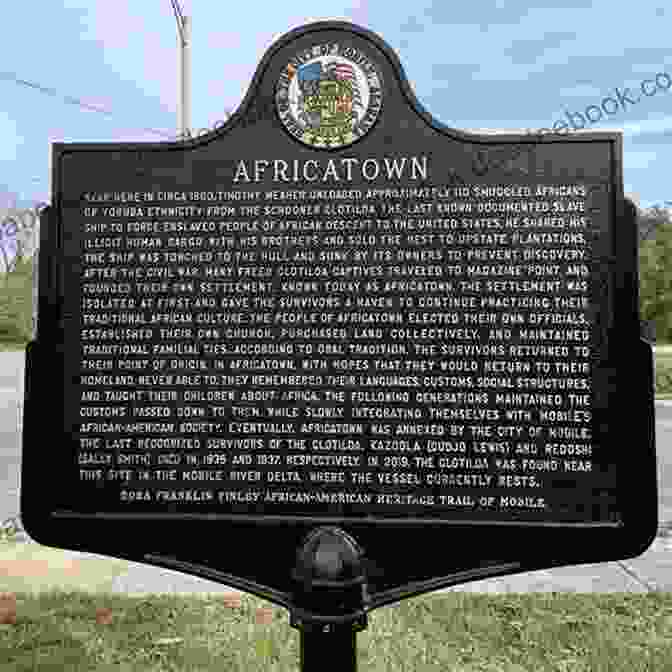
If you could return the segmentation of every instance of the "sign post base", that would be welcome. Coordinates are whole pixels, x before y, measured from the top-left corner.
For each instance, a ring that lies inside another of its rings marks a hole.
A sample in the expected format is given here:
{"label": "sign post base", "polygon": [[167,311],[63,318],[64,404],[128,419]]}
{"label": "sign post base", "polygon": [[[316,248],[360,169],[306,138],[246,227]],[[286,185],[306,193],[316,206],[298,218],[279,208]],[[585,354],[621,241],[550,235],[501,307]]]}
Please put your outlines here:
{"label": "sign post base", "polygon": [[324,669],[326,656],[332,669],[355,672],[357,668],[356,659],[356,633],[365,629],[369,623],[365,607],[368,602],[366,588],[366,578],[363,568],[363,551],[352,537],[337,527],[320,527],[308,534],[298,552],[296,565],[292,575],[296,588],[290,612],[290,625],[301,632],[300,657],[300,668],[302,672],[310,672]]}

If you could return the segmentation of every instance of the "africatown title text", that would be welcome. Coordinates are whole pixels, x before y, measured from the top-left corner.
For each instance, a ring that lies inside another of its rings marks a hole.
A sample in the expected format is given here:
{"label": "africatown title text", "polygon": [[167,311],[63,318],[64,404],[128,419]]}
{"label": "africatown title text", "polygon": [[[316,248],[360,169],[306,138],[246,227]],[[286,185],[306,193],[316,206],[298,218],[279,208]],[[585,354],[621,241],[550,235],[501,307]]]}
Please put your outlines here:
{"label": "africatown title text", "polygon": [[325,162],[311,159],[304,161],[298,160],[286,161],[281,159],[269,160],[260,159],[252,161],[239,160],[233,182],[259,182],[267,179],[266,170],[274,182],[334,182],[358,180],[362,178],[370,182],[380,177],[390,180],[398,179],[423,180],[428,177],[428,160],[426,156],[418,157],[370,158],[363,160],[356,158],[329,159]]}

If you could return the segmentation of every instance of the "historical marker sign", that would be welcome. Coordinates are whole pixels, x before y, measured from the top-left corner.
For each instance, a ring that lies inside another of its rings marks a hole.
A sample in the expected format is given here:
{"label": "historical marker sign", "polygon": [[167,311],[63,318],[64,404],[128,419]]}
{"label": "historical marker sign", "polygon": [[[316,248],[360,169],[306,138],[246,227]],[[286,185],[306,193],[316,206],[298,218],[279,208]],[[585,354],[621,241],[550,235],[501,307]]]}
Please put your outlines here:
{"label": "historical marker sign", "polygon": [[[239,111],[221,130],[185,144],[55,144],[52,209],[42,232],[39,338],[29,348],[22,499],[26,528],[39,542],[163,563],[166,557],[222,572],[228,582],[281,602],[300,535],[325,522],[340,525],[361,540],[371,559],[372,604],[485,575],[638,554],[650,543],[657,525],[651,351],[638,335],[636,232],[632,207],[623,199],[621,134],[611,132],[545,136],[476,136],[444,127],[419,106],[393,52],[374,34],[349,24],[319,23],[293,31],[268,50]],[[260,526],[279,562],[269,568],[259,556]],[[517,144],[534,147],[522,160],[494,161]]]}

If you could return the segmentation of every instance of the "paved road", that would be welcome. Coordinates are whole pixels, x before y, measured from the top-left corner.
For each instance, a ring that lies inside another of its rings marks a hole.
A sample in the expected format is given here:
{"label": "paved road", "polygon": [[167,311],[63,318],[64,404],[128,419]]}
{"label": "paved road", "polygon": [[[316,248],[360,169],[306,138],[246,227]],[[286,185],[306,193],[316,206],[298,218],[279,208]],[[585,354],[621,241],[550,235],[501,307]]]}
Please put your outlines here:
{"label": "paved road", "polygon": [[656,427],[656,450],[658,465],[658,474],[659,526],[672,525],[672,401],[657,402],[655,407]]}
{"label": "paved road", "polygon": [[[19,494],[20,470],[20,437],[21,407],[23,396],[23,378],[25,357],[23,353],[0,353],[0,523],[19,514],[20,509]],[[661,525],[667,523],[672,526],[672,401],[656,403],[656,427],[658,466],[659,500],[659,520]]]}

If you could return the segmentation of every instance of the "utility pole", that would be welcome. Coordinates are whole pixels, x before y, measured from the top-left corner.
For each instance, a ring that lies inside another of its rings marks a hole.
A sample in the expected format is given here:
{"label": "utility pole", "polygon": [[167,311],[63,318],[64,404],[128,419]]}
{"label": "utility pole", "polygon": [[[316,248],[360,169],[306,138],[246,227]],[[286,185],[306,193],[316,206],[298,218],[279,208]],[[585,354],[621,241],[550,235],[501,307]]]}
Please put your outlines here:
{"label": "utility pole", "polygon": [[190,68],[191,70],[190,53],[191,27],[190,18],[183,15],[177,0],[171,0],[178,27],[178,48],[179,52],[178,75],[178,104],[177,127],[178,137],[182,139],[190,138],[191,128],[190,89],[191,85]]}

